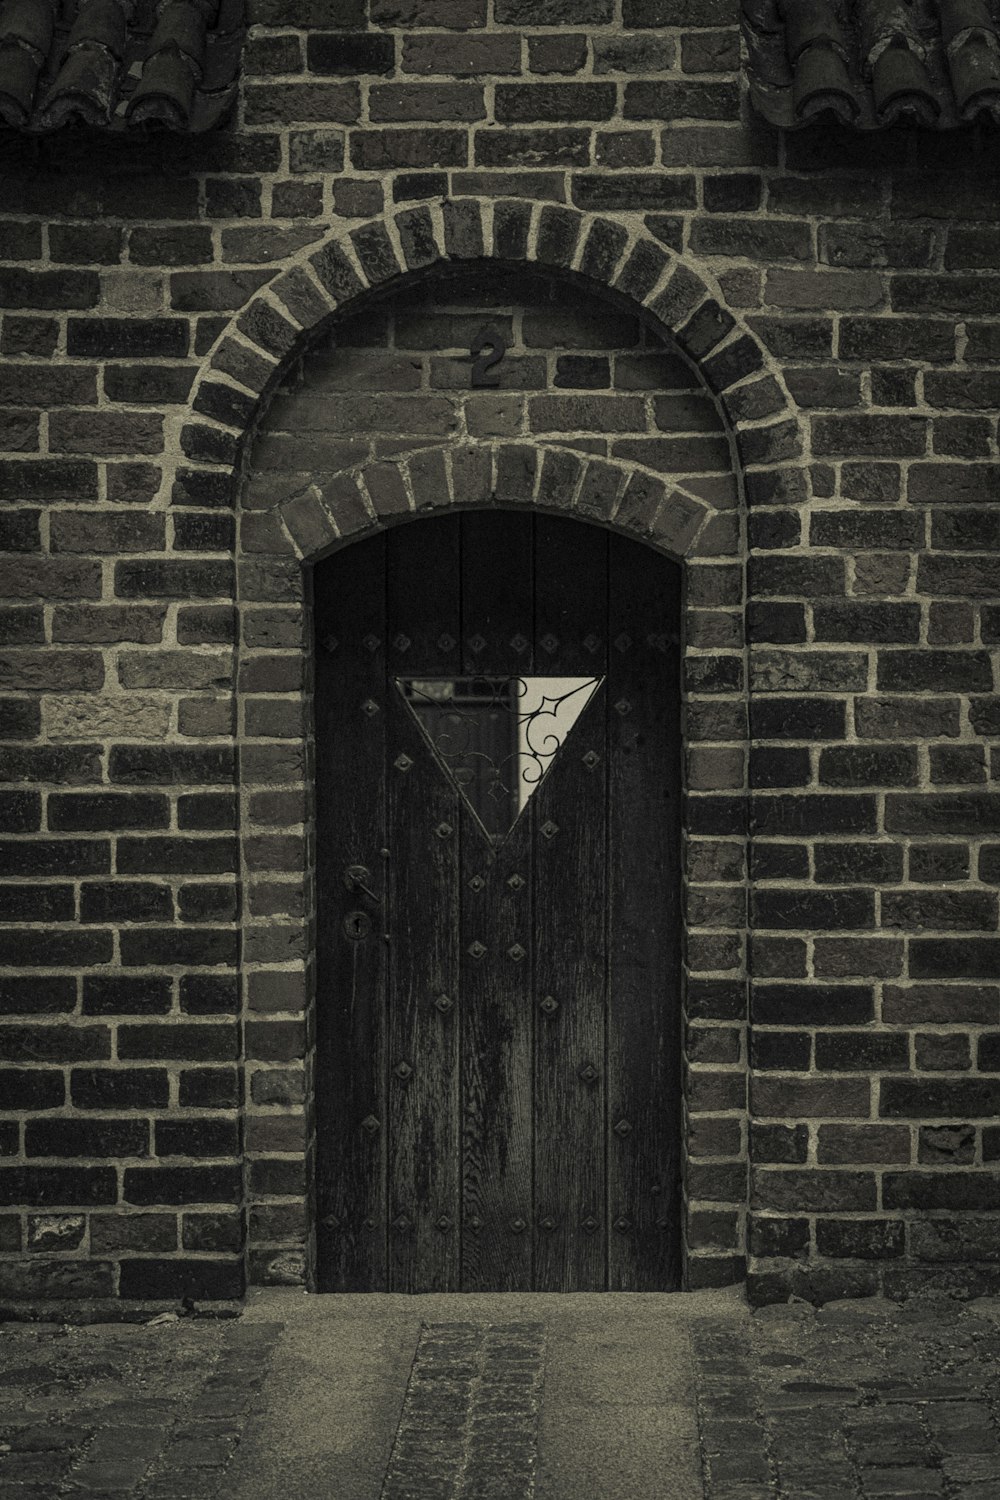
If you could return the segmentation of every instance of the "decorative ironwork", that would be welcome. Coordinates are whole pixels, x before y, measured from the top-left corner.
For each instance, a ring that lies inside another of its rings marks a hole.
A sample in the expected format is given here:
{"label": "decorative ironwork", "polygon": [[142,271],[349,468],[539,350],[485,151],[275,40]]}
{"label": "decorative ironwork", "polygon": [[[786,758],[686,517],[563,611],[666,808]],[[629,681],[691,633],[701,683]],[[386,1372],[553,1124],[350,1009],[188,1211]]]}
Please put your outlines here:
{"label": "decorative ironwork", "polygon": [[613,1127],[615,1133],[622,1139],[626,1138],[631,1132],[632,1126],[626,1119],[622,1118]]}
{"label": "decorative ironwork", "polygon": [[475,875],[468,882],[469,887],[473,892],[478,894],[484,889],[486,882],[481,875]]}
{"label": "decorative ironwork", "polygon": [[556,1220],[548,1215],[540,1221],[540,1227],[548,1233],[551,1233],[556,1227]]}
{"label": "decorative ironwork", "polygon": [[442,1232],[447,1232],[451,1227],[451,1220],[447,1214],[442,1214],[435,1222],[437,1229]]}
{"label": "decorative ironwork", "polygon": [[508,950],[509,957],[515,962],[521,962],[526,956],[526,950],[518,943],[514,943]]}
{"label": "decorative ironwork", "polygon": [[632,1220],[627,1216],[623,1214],[618,1216],[613,1222],[613,1227],[620,1233],[627,1233],[632,1227]]}
{"label": "decorative ironwork", "polygon": [[401,1061],[393,1070],[395,1074],[400,1080],[405,1081],[409,1079],[412,1075],[413,1071],[412,1067],[405,1061]]}
{"label": "decorative ironwork", "polygon": [[517,1217],[510,1221],[510,1227],[513,1232],[518,1234],[523,1232],[527,1226],[526,1222],[523,1218]]}
{"label": "decorative ironwork", "polygon": [[369,1115],[361,1121],[361,1129],[371,1136],[377,1134],[380,1128],[380,1123],[377,1118],[372,1115]]}
{"label": "decorative ironwork", "polygon": [[380,710],[379,704],[370,698],[364,701],[361,706],[362,710],[367,716],[371,718],[378,714]]}
{"label": "decorative ironwork", "polygon": [[407,772],[411,768],[414,763],[410,757],[404,751],[396,759],[394,763],[397,769],[403,772]]}
{"label": "decorative ironwork", "polygon": [[541,638],[540,644],[545,651],[549,654],[555,653],[559,645],[559,640],[553,634],[549,633]]}
{"label": "decorative ironwork", "polygon": [[601,757],[594,751],[590,750],[581,758],[583,763],[588,770],[594,770],[600,762]]}
{"label": "decorative ironwork", "polygon": [[339,642],[337,638],[331,634],[323,637],[320,643],[325,651],[332,654],[339,648]]}
{"label": "decorative ironwork", "polygon": [[401,631],[394,638],[392,643],[395,649],[402,653],[408,651],[412,643],[411,639]]}
{"label": "decorative ironwork", "polygon": [[600,647],[601,643],[600,637],[592,633],[583,639],[583,647],[591,654],[595,654]]}
{"label": "decorative ironwork", "polygon": [[[441,677],[425,679],[396,677],[396,684],[438,761],[462,795],[486,837],[497,847],[506,838],[583,712],[604,681],[603,677],[498,677],[476,675],[460,678]],[[549,839],[560,830],[551,819],[540,830]]]}
{"label": "decorative ironwork", "polygon": [[614,708],[620,715],[624,717],[632,711],[632,704],[627,698],[622,698],[615,703]]}
{"label": "decorative ironwork", "polygon": [[470,648],[475,654],[479,654],[487,647],[487,642],[481,634],[475,634],[468,642]]}
{"label": "decorative ironwork", "polygon": [[508,878],[506,884],[512,891],[516,892],[523,888],[525,884],[524,879],[519,875],[515,873]]}
{"label": "decorative ironwork", "polygon": [[453,825],[443,820],[436,828],[435,832],[439,838],[446,839],[451,836],[454,831]]}
{"label": "decorative ironwork", "polygon": [[364,638],[363,643],[366,648],[372,653],[378,650],[381,644],[380,638],[373,634],[369,634]]}
{"label": "decorative ironwork", "polygon": [[588,1062],[578,1069],[578,1076],[585,1084],[592,1084],[596,1082],[599,1076],[598,1070],[592,1063]]}
{"label": "decorative ironwork", "polygon": [[446,994],[441,993],[437,996],[433,1002],[436,1009],[442,1014],[446,1014],[452,1010],[454,1002],[452,998]]}
{"label": "decorative ironwork", "polygon": [[474,959],[478,960],[485,956],[487,949],[480,941],[476,940],[469,946],[467,951]]}
{"label": "decorative ironwork", "polygon": [[581,1226],[587,1234],[593,1234],[600,1226],[599,1220],[592,1215],[589,1215],[581,1221]]}
{"label": "decorative ironwork", "polygon": [[540,1009],[547,1015],[553,1015],[559,1009],[559,1002],[553,995],[546,995],[540,1002]]}
{"label": "decorative ironwork", "polygon": [[632,638],[625,632],[621,632],[615,639],[614,643],[616,648],[619,652],[624,653],[628,651],[632,644]]}
{"label": "decorative ironwork", "polygon": [[454,637],[447,633],[443,633],[437,640],[437,646],[441,651],[446,653],[452,651],[455,647],[457,643]]}

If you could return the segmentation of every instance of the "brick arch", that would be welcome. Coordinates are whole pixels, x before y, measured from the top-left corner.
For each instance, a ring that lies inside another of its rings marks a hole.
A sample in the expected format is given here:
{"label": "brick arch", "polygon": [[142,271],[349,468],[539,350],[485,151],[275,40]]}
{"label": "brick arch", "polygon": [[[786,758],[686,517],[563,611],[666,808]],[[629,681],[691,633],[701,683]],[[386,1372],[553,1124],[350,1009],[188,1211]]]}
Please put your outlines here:
{"label": "brick arch", "polygon": [[[220,503],[246,455],[252,433],[288,363],[322,331],[336,313],[346,311],[371,292],[454,265],[490,260],[533,267],[619,299],[686,354],[715,398],[733,441],[737,470],[752,474],[800,458],[804,448],[801,420],[774,359],[726,302],[713,277],[688,259],[667,249],[636,215],[587,214],[564,206],[525,201],[461,198],[389,213],[332,233],[321,247],[303,255],[265,286],[220,334],[192,392],[191,417],[178,435],[182,460],[175,482],[175,498],[186,504]],[[760,481],[769,491],[774,485],[762,474]]]}
{"label": "brick arch", "polygon": [[379,528],[451,507],[526,506],[562,512],[641,538],[677,560],[686,557],[717,512],[713,506],[660,476],[625,460],[592,457],[553,445],[541,449],[523,442],[486,442],[479,444],[430,447],[395,459],[367,462],[321,485],[315,483],[277,502],[271,514],[280,524],[289,548],[304,564],[317,561],[341,544]]}

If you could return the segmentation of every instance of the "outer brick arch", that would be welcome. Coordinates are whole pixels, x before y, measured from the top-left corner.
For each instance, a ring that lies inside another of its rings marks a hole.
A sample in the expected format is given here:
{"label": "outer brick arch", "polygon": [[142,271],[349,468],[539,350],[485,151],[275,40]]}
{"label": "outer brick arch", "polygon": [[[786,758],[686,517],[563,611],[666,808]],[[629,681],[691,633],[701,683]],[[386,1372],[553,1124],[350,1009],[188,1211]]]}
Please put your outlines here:
{"label": "outer brick arch", "polygon": [[[336,312],[344,311],[370,291],[454,264],[491,260],[541,269],[577,283],[583,292],[597,290],[638,311],[689,358],[718,402],[733,439],[738,469],[751,474],[798,459],[804,450],[801,421],[775,361],[756,337],[727,306],[708,274],[662,245],[638,215],[588,214],[563,206],[516,200],[497,202],[464,197],[412,208],[333,233],[323,246],[288,267],[251,300],[219,338],[192,394],[192,417],[179,434],[185,461],[175,479],[175,499],[188,504],[217,499],[246,453],[254,429],[288,362],[315,338]],[[761,473],[760,480],[769,491],[782,484]]]}

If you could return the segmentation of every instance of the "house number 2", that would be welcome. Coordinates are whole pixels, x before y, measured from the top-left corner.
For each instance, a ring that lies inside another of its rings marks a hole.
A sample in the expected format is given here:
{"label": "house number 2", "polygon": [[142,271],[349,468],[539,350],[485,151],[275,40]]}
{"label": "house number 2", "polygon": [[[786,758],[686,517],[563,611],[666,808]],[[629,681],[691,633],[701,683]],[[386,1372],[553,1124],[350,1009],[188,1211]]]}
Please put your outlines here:
{"label": "house number 2", "polygon": [[497,387],[499,383],[499,374],[490,374],[491,370],[502,360],[508,346],[502,334],[494,329],[486,328],[479,333],[471,346],[472,364],[472,387]]}

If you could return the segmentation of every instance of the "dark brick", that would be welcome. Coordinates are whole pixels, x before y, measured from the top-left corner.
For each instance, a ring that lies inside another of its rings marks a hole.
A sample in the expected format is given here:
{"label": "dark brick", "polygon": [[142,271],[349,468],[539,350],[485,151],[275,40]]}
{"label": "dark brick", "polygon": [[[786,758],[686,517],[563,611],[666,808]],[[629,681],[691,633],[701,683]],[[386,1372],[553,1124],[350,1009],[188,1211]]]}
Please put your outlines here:
{"label": "dark brick", "polygon": [[0,977],[0,1015],[16,1015],[66,1013],[74,1011],[76,1003],[76,981],[74,977],[50,975],[20,975]]}
{"label": "dark brick", "polygon": [[184,319],[69,318],[67,325],[67,352],[70,356],[112,359],[187,357],[189,342],[189,323]]}
{"label": "dark brick", "polygon": [[214,1260],[205,1258],[173,1259],[142,1258],[134,1260],[123,1259],[120,1267],[119,1296],[139,1300],[187,1299],[209,1302],[241,1299],[245,1290],[245,1275],[241,1260]]}
{"label": "dark brick", "polygon": [[145,1120],[89,1119],[71,1119],[28,1120],[25,1129],[25,1154],[29,1157],[90,1157],[149,1156],[149,1125]]}
{"label": "dark brick", "polygon": [[319,31],[308,33],[306,40],[306,57],[309,71],[322,75],[345,75],[352,78],[367,74],[386,74],[392,72],[395,64],[395,37],[383,34]]}
{"label": "dark brick", "polygon": [[879,1260],[898,1258],[905,1253],[905,1226],[901,1221],[885,1219],[850,1220],[821,1219],[816,1220],[817,1248],[820,1254],[839,1257]]}
{"label": "dark brick", "polygon": [[33,1067],[24,1069],[0,1068],[0,1098],[4,1099],[4,1109],[32,1111],[62,1106],[65,1098],[65,1087],[63,1073],[56,1069],[46,1069]]}
{"label": "dark brick", "polygon": [[181,1120],[158,1120],[155,1124],[155,1154],[160,1157],[174,1156],[193,1157],[232,1157],[239,1151],[238,1122],[234,1119],[212,1118]]}
{"label": "dark brick", "polygon": [[0,268],[0,308],[71,309],[95,307],[100,299],[100,278],[98,272],[81,270],[63,271],[33,271],[11,268]]}
{"label": "dark brick", "polygon": [[113,1167],[60,1167],[17,1166],[0,1168],[0,1205],[30,1204],[37,1209],[60,1205],[83,1206],[115,1203],[117,1196],[117,1176]]}
{"label": "dark brick", "polygon": [[123,1201],[140,1205],[170,1204],[183,1205],[210,1202],[237,1203],[241,1193],[241,1172],[237,1165],[214,1166],[125,1168]]}
{"label": "dark brick", "polygon": [[168,977],[159,975],[126,976],[120,975],[85,975],[83,981],[83,997],[82,1010],[85,1015],[130,1015],[163,1014],[171,1009],[172,982]]}
{"label": "dark brick", "polygon": [[978,978],[989,979],[996,976],[1000,962],[1000,938],[950,938],[910,939],[910,976],[915,979],[954,978],[974,979]]}
{"label": "dark brick", "polygon": [[111,961],[113,946],[110,932],[100,931],[81,932],[67,931],[47,931],[44,944],[40,946],[38,933],[30,928],[20,930],[6,929],[0,931],[0,965],[14,967],[62,966],[69,967],[103,964]]}
{"label": "dark brick", "polygon": [[229,1109],[236,1108],[239,1103],[239,1082],[236,1068],[200,1068],[182,1071],[180,1080],[179,1101],[182,1106],[197,1108],[216,1108]]}
{"label": "dark brick", "polygon": [[166,1108],[169,1097],[169,1075],[165,1070],[156,1068],[138,1069],[98,1068],[88,1069],[74,1068],[71,1074],[70,1087],[72,1102],[77,1108],[92,1109],[137,1109]]}

